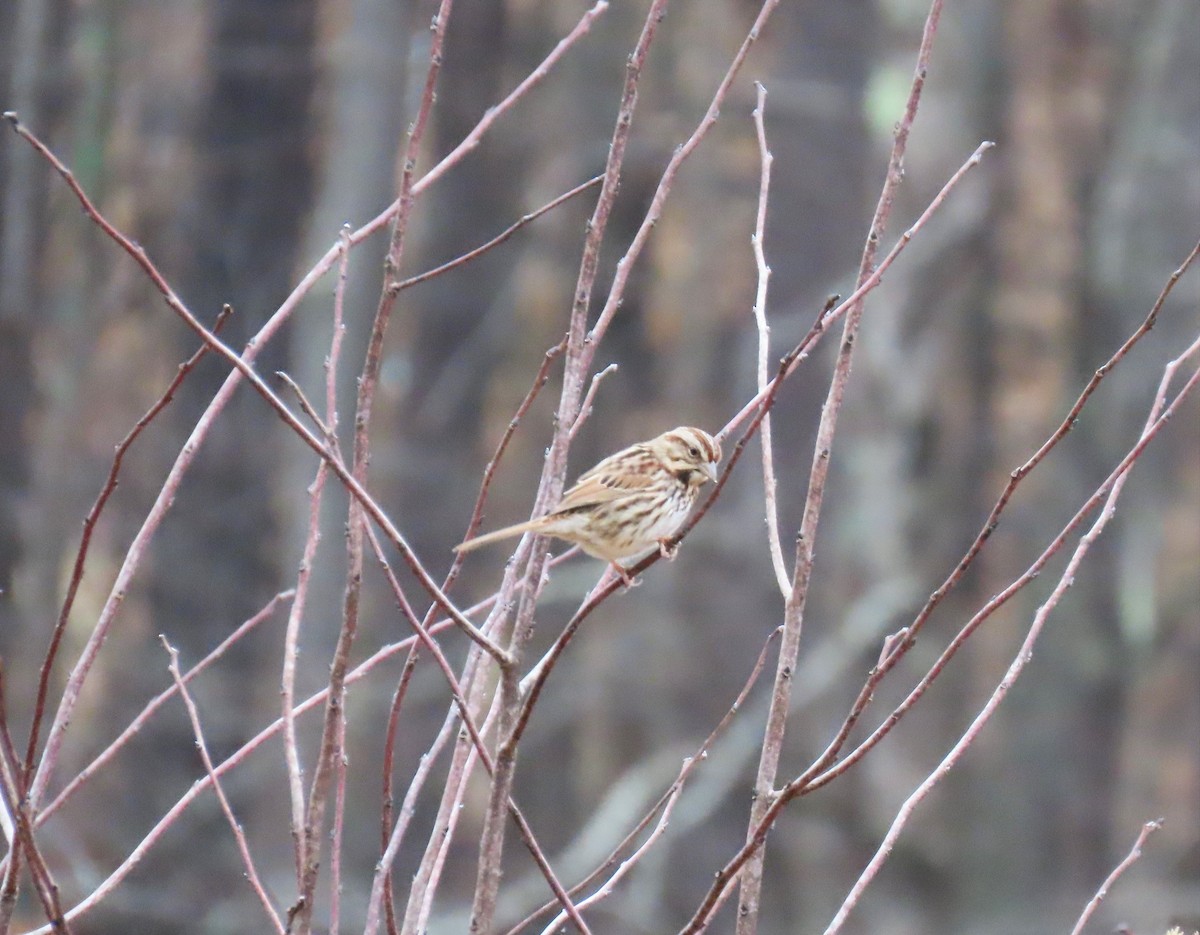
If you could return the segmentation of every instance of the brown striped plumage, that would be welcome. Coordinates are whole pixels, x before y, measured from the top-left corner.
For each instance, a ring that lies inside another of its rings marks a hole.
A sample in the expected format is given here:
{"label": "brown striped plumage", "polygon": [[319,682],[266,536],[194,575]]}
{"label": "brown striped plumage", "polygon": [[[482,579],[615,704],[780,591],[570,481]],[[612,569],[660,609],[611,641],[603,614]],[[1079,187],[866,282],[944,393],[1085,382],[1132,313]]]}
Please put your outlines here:
{"label": "brown striped plumage", "polygon": [[454,551],[467,551],[500,540],[533,531],[577,544],[587,553],[613,563],[624,577],[619,561],[661,546],[681,528],[697,498],[701,486],[716,479],[716,468],[721,458],[721,447],[711,435],[695,427],[679,427],[648,441],[639,443],[607,457],[580,477],[552,511],[541,517],[480,536],[458,545]]}

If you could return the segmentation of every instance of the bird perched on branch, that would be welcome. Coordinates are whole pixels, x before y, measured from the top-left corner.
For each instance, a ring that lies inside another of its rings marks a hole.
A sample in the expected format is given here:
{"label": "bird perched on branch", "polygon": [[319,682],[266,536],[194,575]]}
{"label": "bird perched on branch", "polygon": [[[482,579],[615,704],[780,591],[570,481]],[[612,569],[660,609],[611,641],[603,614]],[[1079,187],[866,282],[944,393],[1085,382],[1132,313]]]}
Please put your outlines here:
{"label": "bird perched on branch", "polygon": [[583,474],[547,515],[466,540],[455,548],[456,552],[469,551],[493,542],[531,532],[552,536],[580,546],[586,553],[611,563],[627,585],[632,583],[620,561],[658,546],[666,557],[672,557],[666,542],[681,529],[704,484],[717,479],[716,470],[722,455],[719,443],[702,429],[684,426],[614,453]]}

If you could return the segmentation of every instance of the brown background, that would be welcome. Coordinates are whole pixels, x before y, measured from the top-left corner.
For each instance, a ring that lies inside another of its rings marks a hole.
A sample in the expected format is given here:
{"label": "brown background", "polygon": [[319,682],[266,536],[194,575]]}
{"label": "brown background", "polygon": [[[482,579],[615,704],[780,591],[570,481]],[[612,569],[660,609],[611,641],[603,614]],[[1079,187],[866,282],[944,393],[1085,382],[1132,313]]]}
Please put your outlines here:
{"label": "brown background", "polygon": [[[1052,431],[1089,376],[1138,324],[1200,230],[1200,14],[1189,0],[967,2],[947,5],[887,246],[983,138],[999,144],[872,294],[832,464],[783,775],[802,769],[827,744],[886,634],[904,625],[969,544],[1010,471]],[[238,310],[225,335],[236,345],[259,327],[347,222],[360,225],[392,199],[396,153],[424,74],[431,6],[386,0],[84,3],[26,0],[0,5],[0,102],[47,139],[113,221],[144,245],[194,311],[209,322],[226,300]],[[1194,400],[1139,464],[1114,522],[1053,617],[1026,675],[960,767],[919,811],[846,930],[867,933],[1064,931],[1148,818],[1168,822],[1104,907],[1095,932],[1127,919],[1141,935],[1200,920],[1200,422]],[[774,351],[803,334],[827,293],[849,291],[926,14],[920,2],[783,3],[736,85],[714,132],[683,171],[596,364],[618,363],[572,453],[572,474],[612,449],[683,422],[716,429],[754,392],[753,263],[749,243],[758,184],[752,79],[768,86],[767,131],[775,157],[768,236]],[[17,737],[81,527],[117,443],[196,345],[129,260],[87,223],[63,185],[8,131],[0,139],[0,636]],[[757,459],[749,459],[673,565],[655,565],[639,589],[604,605],[551,680],[522,752],[517,795],[567,878],[579,873],[565,849],[611,841],[603,806],[631,815],[658,793],[728,706],[781,612],[765,545]],[[546,217],[473,265],[404,293],[390,338],[374,432],[371,486],[435,575],[448,566],[487,456],[567,317],[591,195]],[[243,388],[202,451],[127,602],[74,721],[59,776],[69,779],[168,681],[162,632],[193,662],[295,576],[314,458]],[[788,810],[769,841],[762,932],[814,932],[826,924],[911,789],[937,764],[999,679],[1063,558],[984,628],[917,709],[857,770]],[[601,169],[642,4],[616,3],[580,47],[417,207],[409,272],[450,259]],[[1163,365],[1194,337],[1199,280],[1193,269],[1139,349],[1106,381],[1063,446],[1024,485],[983,559],[939,612],[875,704],[888,711],[976,607],[1024,570],[1136,439]],[[667,839],[596,917],[597,932],[675,931],[743,835],[767,689],[764,682],[680,804]],[[689,0],[674,6],[651,53],[597,295],[644,213],[665,161],[696,124],[757,7],[748,3]],[[91,891],[200,773],[182,708],[174,703],[44,835],[68,904]],[[207,797],[81,930],[91,933],[249,932],[260,923],[223,819]],[[578,2],[463,2],[454,11],[424,167],[449,150],[580,16]],[[126,549],[182,440],[228,370],[209,360],[135,449],[99,531],[65,651],[72,664]],[[281,621],[267,626],[196,685],[213,754],[229,753],[277,713]],[[352,692],[345,914],[352,930],[377,856],[379,738],[395,666]],[[267,881],[285,905],[292,893],[282,760],[272,745],[228,782]],[[783,539],[795,535],[832,340],[785,388],[775,419]],[[552,414],[557,372],[496,477],[488,527],[527,516]],[[335,633],[344,560],[336,509],[331,509],[303,646],[302,688],[321,685]],[[285,368],[316,395],[328,342],[330,280],[259,362],[263,374]],[[431,932],[463,932],[482,793],[470,805]],[[446,710],[442,677],[423,665],[400,734],[401,783]],[[380,284],[381,242],[355,251],[348,302],[348,360],[360,355]],[[555,572],[534,648],[551,639],[600,567],[581,559]],[[359,651],[407,635],[376,573]],[[512,920],[542,894],[526,857],[514,853],[501,916]],[[482,597],[498,582],[503,549],[473,558],[458,597]],[[429,799],[396,872],[405,882],[434,806]],[[344,367],[343,426],[348,425],[356,365]]]}

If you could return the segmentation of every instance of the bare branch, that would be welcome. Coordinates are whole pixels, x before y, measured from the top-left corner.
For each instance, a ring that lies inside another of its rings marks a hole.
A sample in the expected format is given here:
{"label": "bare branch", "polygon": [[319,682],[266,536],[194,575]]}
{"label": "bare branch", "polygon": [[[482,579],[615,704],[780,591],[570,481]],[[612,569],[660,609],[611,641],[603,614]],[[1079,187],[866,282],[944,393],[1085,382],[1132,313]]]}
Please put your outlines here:
{"label": "bare branch", "polygon": [[234,813],[216,773],[208,750],[198,712],[185,683],[179,667],[179,652],[167,640],[165,636],[160,635],[160,640],[170,657],[169,669],[176,688],[185,706],[193,730],[196,746],[223,812],[234,834],[250,885],[277,933],[284,935],[284,926],[263,885],[255,867],[243,830]]}
{"label": "bare branch", "polygon": [[[1162,395],[1161,389],[1151,414],[1153,418],[1140,438],[1108,477],[1088,499],[1031,568],[1034,573],[1060,548],[1064,538],[1081,525],[1088,514],[1107,498],[1109,503],[1091,531],[1082,539],[1054,594],[1039,608],[1026,640],[1027,644],[1036,637],[1047,614],[1056,606],[1061,595],[1073,580],[1074,568],[1105,524],[1115,495],[1119,493],[1129,469],[1142,454],[1150,442],[1165,426],[1200,380],[1200,370],[1197,370],[1168,406],[1157,415]],[[716,875],[715,881],[696,913],[680,934],[702,931],[726,888],[736,880],[747,862],[764,843],[770,828],[784,807],[799,795],[812,791],[829,776],[840,771],[840,766],[813,780],[803,775],[791,781],[775,794],[760,823],[752,829],[745,845]],[[1029,658],[1023,647],[1001,684],[977,719],[978,723],[961,738],[959,744],[969,743],[1006,691],[1016,666],[1016,675]],[[961,752],[956,746],[942,763],[948,770]],[[1200,352],[1200,338],[1179,359]],[[912,808],[908,808],[903,817],[897,816],[896,822],[902,826]],[[977,621],[984,612],[993,609],[994,600],[972,620]],[[916,805],[919,788],[905,805]],[[876,856],[879,861],[888,844],[886,839]],[[873,876],[878,867],[866,870]],[[932,776],[926,782],[936,783],[937,779]],[[1030,576],[1028,571],[1019,581]],[[1164,374],[1165,382],[1172,374]],[[1008,590],[1018,587],[1017,581]]]}
{"label": "bare branch", "polygon": [[[849,381],[852,359],[865,301],[863,297],[848,299],[841,342],[817,431],[800,530],[796,542],[796,559],[784,612],[784,631],[756,778],[747,837],[751,836],[772,803],[791,701],[792,677],[798,658],[819,522],[840,410]],[[879,241],[887,227],[895,194],[902,178],[902,169],[909,133],[919,105],[941,11],[942,0],[933,0],[929,9],[905,111],[897,127],[887,173],[863,251],[857,281],[859,289],[873,276]],[[753,935],[757,931],[765,852],[760,847],[742,870],[736,928],[737,935]]]}
{"label": "bare branch", "polygon": [[610,363],[601,370],[594,374],[577,416],[571,426],[569,434],[572,441],[584,422],[590,416],[594,399],[600,384],[605,377],[618,370],[617,363]]}
{"label": "bare branch", "polygon": [[600,183],[602,176],[596,176],[561,195],[534,211],[523,216],[504,231],[484,244],[456,258],[426,272],[405,279],[395,284],[392,288],[398,293],[413,286],[436,277],[468,263],[508,240],[523,227],[567,201]]}
{"label": "bare branch", "polygon": [[[899,835],[915,808],[958,762],[1011,689],[1032,657],[1032,650],[1048,617],[1074,582],[1077,571],[1092,544],[1101,534],[1114,514],[1115,506],[1133,464],[1151,439],[1200,380],[1200,368],[1196,371],[1164,413],[1160,408],[1166,384],[1174,373],[1173,369],[1164,373],[1163,390],[1155,401],[1138,444],[1089,502],[1085,510],[1102,497],[1105,501],[1104,508],[1090,529],[1080,540],[1051,594],[1038,609],[1022,644],[1004,676],[983,708],[941,763],[908,798],[897,814],[886,836],[826,930],[825,935],[837,935],[849,914],[890,854]],[[1200,352],[1200,338],[1173,364],[1177,364],[1192,354]]]}
{"label": "bare branch", "polygon": [[[284,726],[284,754],[287,771],[298,893],[302,887],[307,843],[304,837],[305,798],[294,716],[294,691],[300,627],[303,616],[311,570],[320,538],[320,516],[325,480],[329,469],[324,460],[318,462],[315,478],[309,490],[309,510],[308,525],[296,585],[296,593],[286,627],[281,678],[282,715]],[[308,403],[300,389],[285,375],[311,418],[320,430],[331,449],[337,445],[336,426],[337,417],[336,374],[344,332],[344,299],[349,257],[349,231],[342,228],[342,250],[335,293],[330,352],[326,359],[326,415],[323,421]]]}
{"label": "bare branch", "polygon": [[[177,686],[172,684],[147,704],[128,726],[48,803],[37,814],[36,824],[40,824],[53,815],[124,748],[160,708],[178,692]],[[182,677],[186,685],[224,655],[227,650],[262,623],[271,617],[280,603],[293,599],[295,591],[290,590],[278,593],[260,610],[241,624]]]}
{"label": "bare branch", "polygon": [[1089,920],[1120,876],[1141,857],[1142,849],[1149,836],[1162,827],[1165,820],[1161,818],[1144,823],[1130,851],[1122,861],[1114,868],[1084,909],[1072,930],[1071,935],[1081,935]]}
{"label": "bare branch", "polygon": [[[55,625],[41,670],[24,764],[26,786],[32,780],[41,724],[45,709],[50,678],[57,655],[83,576],[92,535],[98,520],[110,496],[115,491],[124,457],[135,440],[149,424],[173,399],[177,389],[210,349],[203,344],[193,355],[180,365],[176,374],[156,403],[152,405],[117,446],[109,474],[97,498],[84,521],[82,534],[64,599]],[[226,304],[217,316],[212,329],[214,334],[218,334],[232,313],[232,307]],[[17,131],[41,150],[40,143],[24,133],[18,125]]]}
{"label": "bare branch", "polygon": [[[764,245],[765,229],[771,170],[773,158],[767,144],[764,119],[766,90],[761,82],[756,82],[757,104],[753,114],[760,154],[760,183],[755,228],[752,238],[752,246],[757,268],[758,282],[753,310],[758,334],[757,387],[759,392],[763,391],[768,380],[769,330],[766,314],[767,291],[771,271],[766,261]],[[780,538],[776,492],[777,486],[774,464],[770,414],[763,417],[761,435],[765,514],[769,551],[778,587],[785,600],[791,596],[791,586],[783,556]]]}
{"label": "bare branch", "polygon": [[[645,815],[613,849],[605,859],[586,877],[569,890],[572,896],[590,886],[606,872],[617,866],[623,853],[680,792],[694,770],[707,760],[709,751],[718,738],[723,734],[734,717],[741,709],[765,667],[768,652],[782,631],[780,627],[769,634],[750,673],[734,701],[719,722],[692,755],[685,759],[683,767],[674,781]],[[549,902],[533,912],[509,931],[506,935],[516,935],[557,904]]]}

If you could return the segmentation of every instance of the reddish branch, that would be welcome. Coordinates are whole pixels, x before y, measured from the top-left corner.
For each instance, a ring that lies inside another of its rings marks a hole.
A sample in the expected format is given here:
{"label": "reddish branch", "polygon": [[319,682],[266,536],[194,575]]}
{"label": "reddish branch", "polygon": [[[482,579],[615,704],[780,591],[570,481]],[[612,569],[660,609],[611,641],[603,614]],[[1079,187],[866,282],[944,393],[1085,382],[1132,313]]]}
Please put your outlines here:
{"label": "reddish branch", "polygon": [[468,263],[505,242],[523,227],[550,211],[601,182],[602,176],[597,176],[561,195],[534,211],[523,216],[500,234],[478,247],[454,259],[427,271],[395,283],[391,287],[396,293],[441,275]]}
{"label": "reddish branch", "polygon": [[[224,408],[241,378],[247,375],[247,368],[237,367],[214,397],[170,471],[157,499],[126,555],[110,595],[65,688],[30,793],[35,804],[43,792],[55,766],[64,731],[87,676],[124,597],[125,590],[193,458],[218,413]],[[415,196],[460,161],[500,117],[549,74],[549,70],[585,35],[598,16],[607,9],[607,2],[600,0],[542,62],[499,104],[487,112],[469,136],[411,189]],[[191,325],[196,323],[141,248],[121,236],[94,208],[70,172],[39,141],[20,126],[14,113],[5,113],[5,118],[64,178],[81,201],[90,218],[135,259],[172,309]],[[243,362],[248,364],[290,316],[299,303],[335,262],[342,248],[338,242],[319,260],[245,348]],[[358,244],[388,223],[399,209],[398,201],[351,235],[351,244]],[[220,343],[205,339],[210,347],[221,347]]]}
{"label": "reddish branch", "polygon": [[[353,476],[359,485],[366,487],[370,449],[369,428],[383,355],[384,340],[398,294],[396,286],[414,200],[413,189],[417,158],[433,105],[452,0],[442,0],[432,27],[428,69],[416,116],[412,123],[403,160],[398,204],[385,261],[384,284],[373,323],[358,387],[354,421]],[[351,500],[347,529],[347,574],[341,626],[331,666],[328,698],[320,748],[309,796],[303,838],[305,859],[298,902],[289,919],[289,931],[304,935],[310,932],[326,800],[338,749],[337,738],[343,716],[344,685],[359,618],[363,562],[364,514],[359,502]]]}
{"label": "reddish branch", "polygon": [[[380,821],[380,852],[382,857],[387,848],[390,835],[393,829],[393,802],[392,777],[395,754],[395,743],[400,713],[418,657],[417,645],[414,641],[402,670],[391,702],[385,733],[382,768],[382,809]],[[398,935],[395,914],[394,897],[390,873],[385,875],[383,893],[383,905],[388,935]]]}
{"label": "reddish branch", "polygon": [[[638,97],[638,82],[650,46],[666,10],[668,0],[653,0],[638,40],[626,66],[626,77],[597,204],[589,221],[569,321],[563,381],[554,436],[543,469],[534,509],[541,514],[562,495],[571,427],[576,421],[593,350],[585,343],[587,317],[598,269],[600,250],[619,185],[625,150]],[[507,811],[516,759],[516,728],[520,706],[517,666],[501,664],[499,691],[500,715],[496,764],[480,842],[478,867],[470,923],[471,933],[491,932],[498,898]],[[543,580],[545,553],[536,535],[531,542],[532,557],[524,579],[531,585],[523,589],[509,641],[517,652],[531,630],[534,602]]]}
{"label": "reddish branch", "polygon": [[[108,500],[116,488],[124,457],[131,445],[150,423],[173,399],[175,393],[184,380],[210,349],[203,344],[191,357],[180,365],[176,374],[160,397],[138,421],[116,448],[110,472],[97,498],[84,521],[81,539],[65,595],[41,669],[24,764],[26,786],[32,781],[41,726],[48,694],[48,687],[54,664],[83,576],[92,536],[97,522]],[[217,335],[232,313],[232,308],[226,304],[217,317],[211,330]],[[33,138],[26,136],[36,147],[41,148]],[[19,133],[22,129],[14,123]]]}
{"label": "reddish branch", "polygon": [[[1168,406],[1152,419],[1138,441],[1021,578],[1011,584],[1006,592],[1023,587],[1031,581],[1094,509],[1120,489],[1127,472],[1200,382],[1200,370],[1197,370]],[[802,775],[788,783],[774,795],[760,822],[753,827],[746,843],[718,873],[708,893],[688,925],[682,929],[680,935],[687,935],[703,930],[726,888],[736,879],[747,863],[762,846],[772,825],[782,810],[793,800],[817,787],[823,777],[808,781]],[[1065,574],[1055,595],[1041,608],[1027,639],[1027,644],[1018,655],[996,694],[979,716],[985,721],[1027,660],[1029,644],[1035,639],[1046,614],[1052,609],[1073,577]],[[963,630],[972,630],[996,609],[997,599],[992,599]],[[1070,571],[1107,520],[1106,516],[1098,520],[1094,530],[1082,542]],[[969,731],[948,757],[947,770],[976,735]],[[940,775],[929,777],[935,783]]]}
{"label": "reddish branch", "polygon": [[[849,301],[842,338],[817,432],[791,582],[784,609],[784,632],[757,771],[747,837],[751,837],[772,802],[790,706],[792,678],[797,663],[819,521],[838,418],[850,374],[853,355],[864,306],[863,297]],[[860,288],[875,274],[877,248],[889,221],[895,194],[903,175],[903,162],[909,134],[919,105],[940,16],[942,0],[933,0],[928,14],[904,115],[897,126],[886,178],[874,214],[860,264],[857,283]],[[741,873],[736,935],[753,935],[757,931],[764,860],[764,849],[757,848]]]}
{"label": "reddish branch", "polygon": [[[646,814],[626,835],[597,867],[582,880],[570,888],[569,893],[573,896],[592,885],[605,873],[616,866],[628,849],[641,834],[680,792],[694,770],[706,761],[710,749],[741,709],[765,666],[768,652],[781,632],[779,628],[769,634],[750,673],[734,701],[725,714],[693,754],[685,759],[683,766],[673,782]],[[549,901],[508,931],[507,935],[516,935],[557,905]]]}
{"label": "reddish branch", "polygon": [[27,794],[27,785],[9,728],[3,665],[0,658],[0,806],[6,817],[11,818],[12,826],[5,829],[12,834],[3,885],[0,891],[0,933],[7,933],[18,896],[18,880],[22,854],[29,867],[38,899],[52,931],[70,934],[70,929],[61,906],[59,890],[34,838],[32,813]]}
{"label": "reddish branch", "polygon": [[[1168,279],[1144,321],[1106,362],[1097,369],[1058,427],[1031,458],[1010,473],[1009,480],[977,536],[951,573],[935,591],[868,677],[843,723],[824,752],[800,777],[806,792],[825,784],[849,768],[884,738],[944,669],[949,660],[982,621],[971,620],[951,642],[906,699],[853,751],[832,767],[852,730],[862,716],[880,682],[914,644],[917,636],[935,609],[962,578],[996,528],[1017,487],[1066,435],[1076,423],[1083,408],[1103,379],[1153,327],[1164,304],[1178,281],[1200,254],[1199,242]],[[1013,595],[1006,591],[997,596],[996,610]]]}
{"label": "reddish branch", "polygon": [[193,732],[196,746],[223,812],[234,834],[247,878],[275,931],[282,935],[284,929],[277,911],[265,889],[255,867],[244,832],[233,811],[232,807],[216,774],[214,765],[208,750],[197,708],[187,688],[179,667],[179,652],[167,640],[165,636],[160,635],[160,640],[170,656],[169,670],[176,688],[184,703]]}

